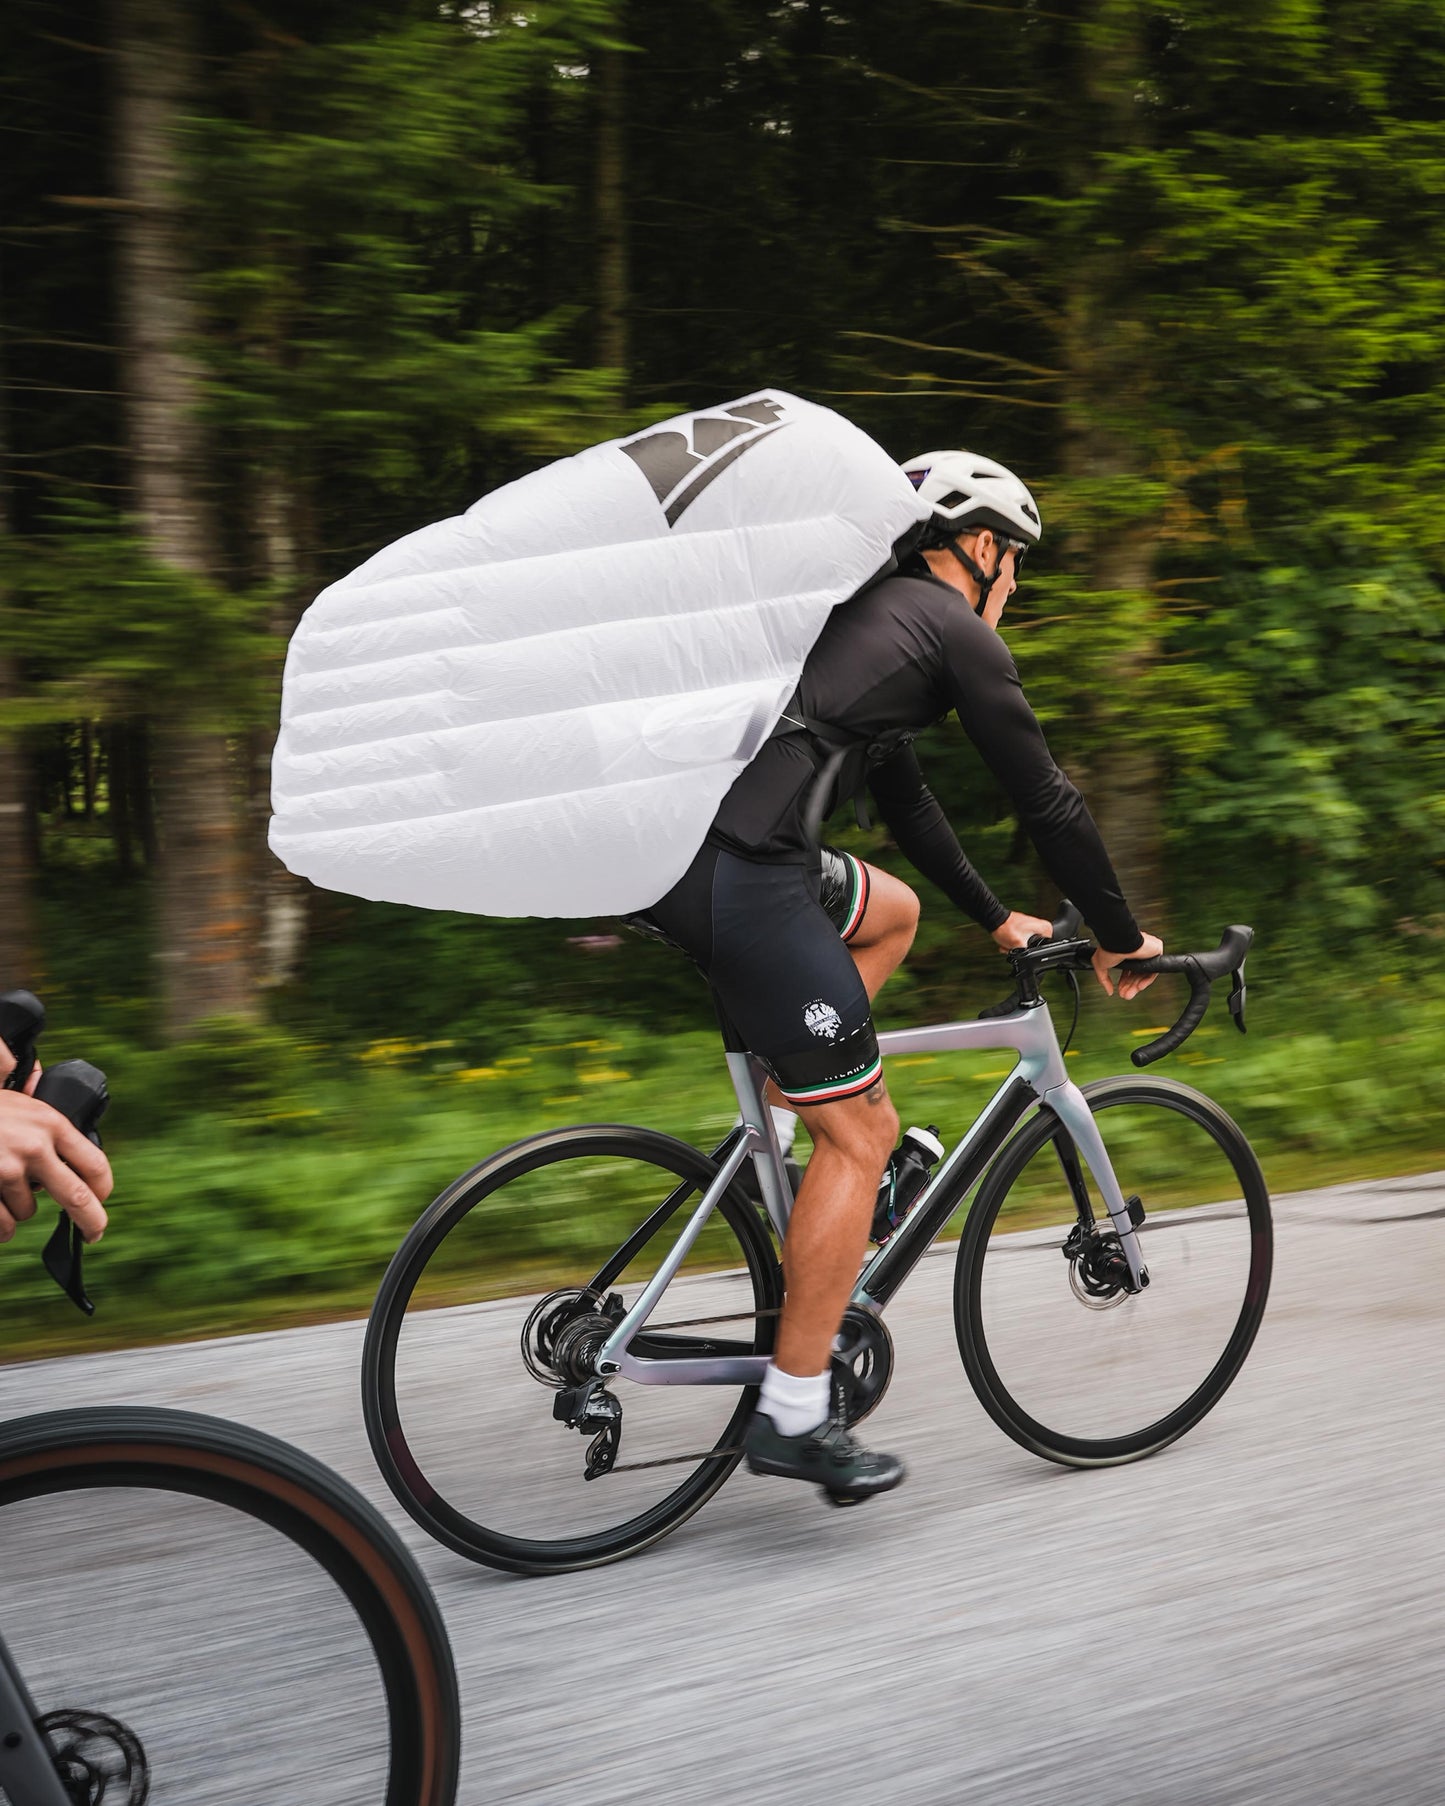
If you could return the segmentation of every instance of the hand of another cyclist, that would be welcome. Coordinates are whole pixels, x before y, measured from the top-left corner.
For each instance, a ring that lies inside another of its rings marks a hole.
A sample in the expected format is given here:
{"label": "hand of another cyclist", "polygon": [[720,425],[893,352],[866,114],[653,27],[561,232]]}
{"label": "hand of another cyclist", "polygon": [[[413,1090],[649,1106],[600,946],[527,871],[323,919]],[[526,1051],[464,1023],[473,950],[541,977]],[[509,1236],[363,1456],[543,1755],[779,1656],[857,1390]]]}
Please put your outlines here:
{"label": "hand of another cyclist", "polygon": [[108,1219],[102,1204],[114,1185],[107,1156],[52,1107],[21,1092],[0,1090],[0,1242],[8,1242],[14,1235],[17,1223],[33,1216],[37,1208],[32,1186],[43,1186],[76,1223],[87,1242],[99,1240]]}
{"label": "hand of another cyclist", "polygon": [[[1141,945],[1127,953],[1113,953],[1100,948],[1095,950],[1091,962],[1098,981],[1110,996],[1114,991],[1114,985],[1109,973],[1112,968],[1127,960],[1141,960],[1156,957],[1164,952],[1163,942],[1157,937],[1144,932]],[[1156,975],[1121,976],[1118,988],[1120,997],[1126,1001],[1131,1000],[1152,984]]]}
{"label": "hand of another cyclist", "polygon": [[1006,918],[992,933],[992,937],[1001,950],[1008,951],[1026,947],[1031,937],[1039,935],[1046,939],[1052,938],[1053,931],[1052,924],[1048,921],[1015,911],[1010,913]]}

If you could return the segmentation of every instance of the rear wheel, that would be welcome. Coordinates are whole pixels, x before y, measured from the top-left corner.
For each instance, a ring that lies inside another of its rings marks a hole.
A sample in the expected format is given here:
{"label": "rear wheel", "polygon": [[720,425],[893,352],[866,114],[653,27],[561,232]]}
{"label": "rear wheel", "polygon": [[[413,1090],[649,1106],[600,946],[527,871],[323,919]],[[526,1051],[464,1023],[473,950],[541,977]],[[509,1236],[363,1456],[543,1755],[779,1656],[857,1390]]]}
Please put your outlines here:
{"label": "rear wheel", "polygon": [[[615,1413],[620,1440],[609,1448],[597,1422],[580,1432],[553,1415],[561,1391],[587,1385],[599,1347],[664,1259],[717,1170],[712,1160],[687,1144],[647,1130],[602,1125],[559,1131],[516,1144],[459,1178],[418,1220],[386,1272],[368,1328],[363,1359],[363,1405],[373,1451],[395,1495],[418,1523],[453,1550],[479,1562],[517,1572],[556,1572],[593,1566],[636,1553],[677,1527],[720,1488],[741,1457],[741,1432],[755,1402],[756,1388],[641,1385],[617,1378],[597,1387],[599,1412]],[[771,1350],[783,1288],[772,1244],[755,1207],[732,1186],[710,1216],[683,1269],[659,1301],[633,1352],[652,1355],[765,1354]],[[524,1257],[537,1282],[523,1296],[497,1297]]]}
{"label": "rear wheel", "polygon": [[1101,1199],[1060,1119],[1045,1106],[1021,1128],[985,1176],[965,1226],[956,1268],[955,1317],[960,1350],[971,1384],[995,1422],[1024,1447],[1052,1461],[1080,1466],[1122,1463],[1153,1453],[1192,1428],[1223,1397],[1250,1349],[1264,1312],[1272,1265],[1272,1228],[1267,1188],[1253,1152],[1233,1120],[1206,1096],[1171,1080],[1119,1077],[1084,1087],[1122,1191],[1144,1212],[1138,1239],[1151,1283],[1135,1294],[1122,1281],[1126,1268]]}

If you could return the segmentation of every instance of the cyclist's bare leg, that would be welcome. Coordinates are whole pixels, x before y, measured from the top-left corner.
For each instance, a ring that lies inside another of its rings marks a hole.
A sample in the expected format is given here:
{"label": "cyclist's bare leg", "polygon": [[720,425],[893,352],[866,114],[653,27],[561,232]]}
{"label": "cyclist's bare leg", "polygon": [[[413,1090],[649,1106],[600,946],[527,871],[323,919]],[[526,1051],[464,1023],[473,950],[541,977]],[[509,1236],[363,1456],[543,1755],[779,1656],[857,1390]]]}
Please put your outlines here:
{"label": "cyclist's bare leg", "polygon": [[865,914],[848,946],[871,1001],[906,956],[916,933],[920,910],[919,898],[905,882],[877,868],[868,865],[869,895]]}
{"label": "cyclist's bare leg", "polygon": [[799,1113],[815,1146],[794,1203],[783,1248],[786,1294],[774,1355],[776,1366],[800,1378],[824,1372],[862,1261],[883,1168],[896,1143],[900,1123],[882,1080],[862,1095],[803,1108]]}
{"label": "cyclist's bare leg", "polygon": [[[847,947],[864,983],[870,1002],[906,956],[916,933],[920,910],[919,899],[910,887],[892,875],[868,865],[869,895],[864,917]],[[765,1091],[766,1101],[776,1108],[792,1108],[770,1080]]]}

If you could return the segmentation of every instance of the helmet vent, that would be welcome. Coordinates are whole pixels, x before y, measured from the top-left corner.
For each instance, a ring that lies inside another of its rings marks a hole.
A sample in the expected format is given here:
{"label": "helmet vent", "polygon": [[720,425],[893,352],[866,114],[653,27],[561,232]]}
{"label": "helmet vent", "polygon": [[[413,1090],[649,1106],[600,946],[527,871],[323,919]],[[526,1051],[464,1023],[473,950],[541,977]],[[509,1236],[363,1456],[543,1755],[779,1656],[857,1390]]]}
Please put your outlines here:
{"label": "helmet vent", "polygon": [[943,508],[950,508],[962,504],[970,499],[963,491],[953,490],[947,495],[940,499],[936,506]]}

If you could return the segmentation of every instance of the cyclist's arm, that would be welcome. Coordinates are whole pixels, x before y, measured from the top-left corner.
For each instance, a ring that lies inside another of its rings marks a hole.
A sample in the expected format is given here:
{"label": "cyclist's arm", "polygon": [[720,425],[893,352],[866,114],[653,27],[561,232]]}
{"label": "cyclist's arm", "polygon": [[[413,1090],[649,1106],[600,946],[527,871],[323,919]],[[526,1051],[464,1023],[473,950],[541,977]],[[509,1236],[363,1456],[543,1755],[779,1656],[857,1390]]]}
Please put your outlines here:
{"label": "cyclist's arm", "polygon": [[1076,903],[1102,947],[1118,955],[1138,951],[1144,938],[1127,904],[1102,839],[1080,793],[1054,761],[1040,725],[1025,696],[1012,656],[1001,638],[970,613],[960,610],[951,620],[951,638],[946,650],[947,678],[955,708],[970,739],[1005,788],[1055,884]]}
{"label": "cyclist's arm", "polygon": [[898,847],[923,877],[937,886],[957,906],[992,934],[1010,915],[967,858],[940,804],[927,786],[912,746],[904,746],[870,770],[867,785]]}

